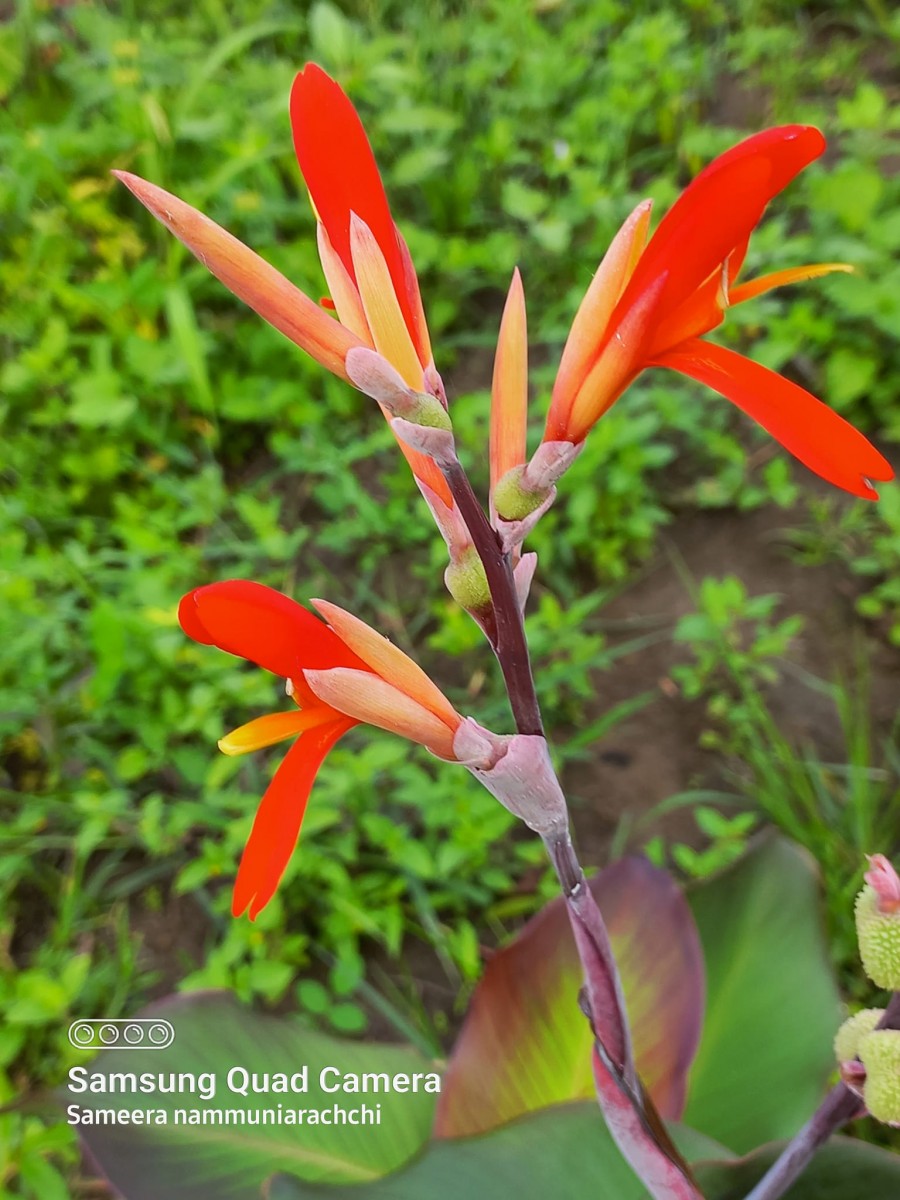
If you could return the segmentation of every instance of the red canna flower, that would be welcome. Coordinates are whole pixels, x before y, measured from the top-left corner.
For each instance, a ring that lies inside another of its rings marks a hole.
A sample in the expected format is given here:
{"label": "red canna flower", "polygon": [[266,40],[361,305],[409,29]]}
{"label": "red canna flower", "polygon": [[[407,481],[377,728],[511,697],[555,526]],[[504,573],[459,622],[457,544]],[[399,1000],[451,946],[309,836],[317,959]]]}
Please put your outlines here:
{"label": "red canna flower", "polygon": [[[429,394],[446,404],[442,383],[435,369],[416,274],[406,244],[394,223],[370,144],[354,107],[339,85],[317,66],[309,63],[294,81],[290,109],[296,154],[316,212],[320,255],[337,321],[259,256],[196,209],[158,187],[124,170],[112,173],[232,292],[329,370],[350,382],[359,383],[347,366],[347,353],[358,348],[374,349],[392,366],[412,392]],[[452,508],[452,499],[442,474],[431,458],[399,441],[416,477]]]}
{"label": "red canna flower", "polygon": [[419,742],[442,760],[472,762],[454,753],[454,739],[463,719],[426,674],[400,649],[352,615],[322,600],[311,601],[325,621],[281,593],[252,581],[232,580],[194,589],[181,600],[178,619],[185,633],[198,643],[214,645],[284,678],[296,708],[259,717],[222,738],[218,744],[225,754],[237,755],[297,737],[263,796],[243,855],[234,888],[232,910],[236,917],[248,909],[252,920],[272,898],[296,844],[310,791],[321,763],[340,737],[357,723],[367,723]]}
{"label": "red canna flower", "polygon": [[816,128],[796,125],[773,128],[745,140],[709,164],[674,203],[647,244],[650,201],[640,204],[615,237],[579,309],[565,347],[552,396],[544,440],[580,445],[593,425],[646,367],[667,366],[711,386],[754,419],[805,465],[830,482],[860,497],[877,497],[870,481],[892,479],[892,467],[857,430],[802,387],[729,349],[701,339],[722,322],[726,309],[775,287],[850,267],[835,262],[797,267],[735,285],[751,235],[770,200],[825,149],[824,137]]}

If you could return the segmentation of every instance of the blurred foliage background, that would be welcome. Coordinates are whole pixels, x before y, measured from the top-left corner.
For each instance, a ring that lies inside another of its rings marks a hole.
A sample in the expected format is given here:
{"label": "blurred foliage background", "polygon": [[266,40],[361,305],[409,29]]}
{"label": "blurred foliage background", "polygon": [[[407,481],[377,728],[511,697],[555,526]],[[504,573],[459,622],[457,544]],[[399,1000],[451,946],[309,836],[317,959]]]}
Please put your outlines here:
{"label": "blurred foliage background", "polygon": [[[186,640],[176,625],[176,601],[191,585],[240,575],[346,606],[414,653],[462,709],[501,729],[507,720],[496,671],[476,629],[441,589],[442,549],[389,432],[370,403],[325,373],[233,299],[109,177],[113,166],[140,173],[203,209],[314,295],[322,293],[312,216],[292,154],[286,100],[294,71],[312,57],[337,76],[360,107],[415,260],[464,458],[483,490],[491,355],[509,273],[520,265],[529,303],[536,440],[567,324],[612,233],[644,194],[662,211],[698,168],[745,133],[785,120],[820,124],[831,147],[775,204],[751,245],[747,274],[810,261],[846,260],[858,271],[770,295],[732,313],[721,336],[814,389],[895,455],[900,432],[900,107],[900,14],[887,4],[780,0],[555,0],[271,2],[42,3],[0,8],[0,420],[0,838],[0,1101],[61,1078],[70,1052],[64,1030],[73,1015],[119,1016],[172,987],[230,987],[244,998],[299,1008],[331,1030],[396,1029],[436,1052],[480,969],[482,954],[550,893],[539,850],[474,782],[390,737],[353,731],[323,769],[286,884],[256,925],[227,916],[230,882],[259,797],[279,755],[224,759],[215,738],[273,702],[272,682]],[[847,918],[864,851],[896,852],[900,773],[893,720],[900,660],[900,490],[888,485],[877,507],[830,494],[721,400],[668,374],[649,375],[601,422],[532,541],[541,561],[528,619],[542,698],[589,858],[641,846],[691,877],[717,870],[768,820],[807,846],[824,866],[829,928],[848,997],[862,997]],[[606,770],[628,764],[615,736],[656,714],[691,750],[668,794],[597,808]],[[0,1119],[7,1194],[65,1197],[70,1131],[12,1115]],[[742,549],[764,543],[788,573],[740,571]],[[795,739],[780,720],[808,697],[818,718]],[[840,618],[827,639],[802,631],[835,597]],[[712,531],[724,553],[694,570],[691,551]]]}

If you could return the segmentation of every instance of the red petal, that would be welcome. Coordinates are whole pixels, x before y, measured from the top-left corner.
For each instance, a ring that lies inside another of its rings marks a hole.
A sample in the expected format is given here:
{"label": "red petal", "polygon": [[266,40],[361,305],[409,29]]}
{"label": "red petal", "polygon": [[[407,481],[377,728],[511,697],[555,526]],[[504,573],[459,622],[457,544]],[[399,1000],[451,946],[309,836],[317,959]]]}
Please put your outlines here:
{"label": "red petal", "polygon": [[770,200],[825,149],[825,141],[818,128],[794,125],[772,128],[747,139],[714,160],[688,186],[660,223],[637,267],[617,309],[621,314],[664,269],[670,271],[662,301],[666,310],[679,304],[735,251],[737,260],[742,259],[745,243]]}
{"label": "red petal", "polygon": [[209,644],[250,661],[284,678],[298,677],[304,668],[321,669],[344,666],[368,670],[323,621],[284,594],[255,582],[232,579],[196,589],[183,598],[179,607],[179,622],[188,636],[203,644]]}
{"label": "red petal", "polygon": [[418,350],[422,350],[415,307],[408,291],[404,260],[377,165],[366,133],[354,106],[339,85],[314,63],[310,63],[295,78],[289,101],[295,152],[315,209],[327,232],[330,241],[352,279],[355,275],[350,250],[350,212],[355,212],[371,230],[385,258],[405,321]]}
{"label": "red petal", "polygon": [[893,468],[861,433],[821,401],[795,383],[729,349],[696,338],[655,357],[653,364],[672,368],[718,391],[758,423],[807,467],[831,483],[859,497],[874,499],[878,496],[868,480],[888,481],[894,477]]}
{"label": "red petal", "polygon": [[310,792],[321,763],[336,742],[356,722],[343,719],[303,734],[291,748],[276,772],[261,801],[239,868],[233,892],[232,914],[239,917],[249,906],[249,916],[253,920],[272,898],[296,845]]}

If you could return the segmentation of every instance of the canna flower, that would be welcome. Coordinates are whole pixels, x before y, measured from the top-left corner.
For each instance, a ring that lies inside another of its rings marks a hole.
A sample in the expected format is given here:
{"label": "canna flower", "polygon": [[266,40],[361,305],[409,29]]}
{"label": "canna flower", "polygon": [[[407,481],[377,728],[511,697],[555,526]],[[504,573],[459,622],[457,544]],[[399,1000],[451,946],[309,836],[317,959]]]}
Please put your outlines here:
{"label": "canna flower", "polygon": [[736,283],[750,237],[769,202],[825,149],[824,137],[815,127],[794,125],[773,128],[748,138],[716,159],[699,174],[670,209],[648,243],[650,201],[638,205],[612,242],[575,317],[555,382],[543,442],[579,446],[591,428],[644,369],[659,366],[672,368],[718,391],[756,421],[812,471],[856,496],[876,498],[871,481],[892,479],[892,467],[857,430],[802,387],[730,349],[702,339],[723,321],[726,308],[786,284],[850,268],[843,264],[825,263],[786,269],[740,284]]}
{"label": "canna flower", "polygon": [[282,677],[295,707],[257,718],[221,738],[219,748],[228,755],[236,755],[296,738],[262,798],[241,862],[234,888],[232,910],[236,917],[248,909],[252,920],[272,898],[296,844],[310,792],[321,763],[342,735],[355,725],[363,722],[393,732],[424,746],[437,757],[475,767],[490,767],[490,748],[459,715],[438,688],[406,654],[354,616],[320,599],[311,602],[324,620],[281,593],[252,581],[232,580],[194,589],[181,600],[178,616],[183,631],[197,643],[213,645]]}
{"label": "canna flower", "polygon": [[[405,241],[394,223],[371,147],[355,108],[338,84],[313,63],[297,75],[291,94],[290,112],[295,150],[315,210],[320,258],[331,297],[318,305],[259,256],[196,209],[153,184],[123,170],[112,173],[236,296],[330,371],[365,391],[372,373],[370,357],[354,360],[353,351],[375,351],[387,374],[402,381],[404,412],[391,412],[376,385],[373,390],[389,420],[408,411],[434,410],[421,424],[450,425],[436,410],[446,408],[445,394],[434,364],[417,278]],[[410,447],[394,430],[416,478],[452,508],[452,500],[443,476],[430,456]]]}

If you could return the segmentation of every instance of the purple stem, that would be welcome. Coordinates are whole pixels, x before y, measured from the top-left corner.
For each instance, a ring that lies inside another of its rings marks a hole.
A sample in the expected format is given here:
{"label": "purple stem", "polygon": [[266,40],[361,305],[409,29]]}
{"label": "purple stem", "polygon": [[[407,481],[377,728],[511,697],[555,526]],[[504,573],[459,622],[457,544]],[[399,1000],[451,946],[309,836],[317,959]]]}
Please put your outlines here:
{"label": "purple stem", "polygon": [[533,679],[523,621],[516,594],[509,554],[503,554],[498,537],[474,493],[467,475],[461,465],[457,462],[442,471],[484,567],[491,595],[497,634],[491,644],[503,674],[517,730],[522,734],[543,736],[543,724]]}
{"label": "purple stem", "polygon": [[[864,1114],[865,1108],[859,1097],[841,1082],[829,1092],[816,1112],[788,1144],[767,1173],[747,1196],[745,1200],[777,1200],[804,1171],[815,1153],[836,1131],[849,1121]],[[900,994],[895,992],[877,1028],[900,1028]]]}
{"label": "purple stem", "polygon": [[[648,1121],[648,1109],[641,1100],[620,978],[603,920],[566,830],[565,836],[544,840],[561,885],[583,972],[590,1019],[597,1045],[609,1061],[609,1069],[601,1072],[597,1098],[615,1140],[631,1167],[657,1200],[703,1200],[664,1132],[654,1132]],[[454,500],[483,565],[491,596],[493,622],[487,623],[488,636],[502,671],[518,733],[543,737],[543,724],[533,679],[523,619],[516,592],[509,553],[505,553],[458,460],[441,468]]]}

